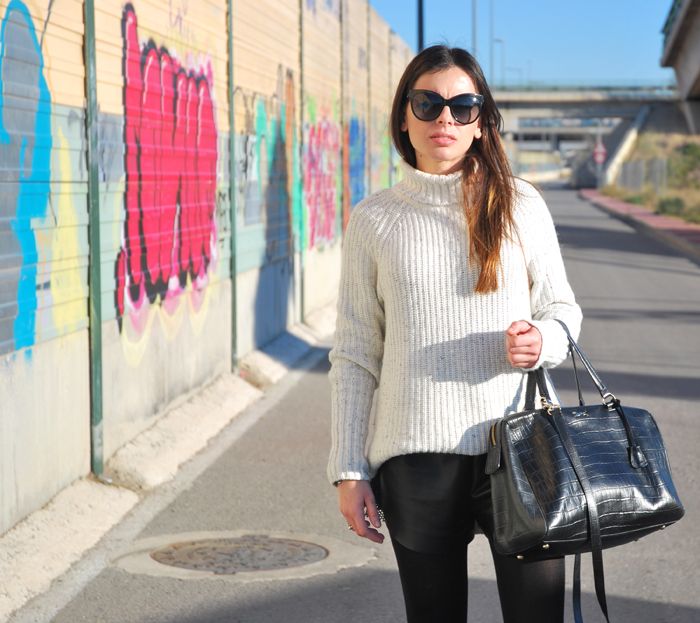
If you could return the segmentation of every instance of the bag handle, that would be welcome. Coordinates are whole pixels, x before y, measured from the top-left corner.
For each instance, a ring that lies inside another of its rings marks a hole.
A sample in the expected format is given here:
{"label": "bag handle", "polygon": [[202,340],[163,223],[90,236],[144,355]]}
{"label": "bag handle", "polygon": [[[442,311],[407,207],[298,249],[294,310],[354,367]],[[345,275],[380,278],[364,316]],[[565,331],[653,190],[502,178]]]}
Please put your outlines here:
{"label": "bag handle", "polygon": [[[558,319],[554,319],[561,325],[565,332],[569,343],[569,349],[573,357],[573,353],[575,352],[583,364],[594,383],[597,389],[600,394],[604,404],[609,407],[616,401],[615,397],[608,389],[584,353],[572,337],[566,324]],[[582,398],[579,385],[579,398],[582,402]],[[576,374],[578,387],[578,375],[575,367],[574,369]]]}
{"label": "bag handle", "polygon": [[[574,352],[579,357],[601,396],[603,404],[611,411],[616,411],[623,423],[628,441],[628,453],[631,466],[635,468],[645,467],[647,463],[646,457],[637,441],[619,400],[608,389],[584,353],[572,337],[566,324],[558,319],[554,319],[564,328],[569,344],[569,348],[574,364],[580,406],[585,404],[582,396],[575,361]],[[534,409],[534,390],[530,384],[536,383],[543,401],[543,406],[550,409],[555,406],[552,401],[547,387],[542,368],[529,372],[528,385],[526,393],[526,409]]]}

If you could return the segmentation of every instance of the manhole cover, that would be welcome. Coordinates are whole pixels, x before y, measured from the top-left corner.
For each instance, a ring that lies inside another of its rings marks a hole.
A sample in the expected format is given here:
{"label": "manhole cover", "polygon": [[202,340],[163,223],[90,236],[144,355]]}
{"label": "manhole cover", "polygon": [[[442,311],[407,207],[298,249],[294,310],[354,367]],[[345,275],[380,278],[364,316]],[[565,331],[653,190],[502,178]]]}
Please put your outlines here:
{"label": "manhole cover", "polygon": [[283,538],[273,538],[266,535],[245,535],[240,537],[203,539],[174,543],[151,552],[149,557],[162,564],[191,570],[204,571],[220,575],[230,575],[240,572],[263,571],[301,566],[322,560],[328,556],[328,550],[321,546],[307,542]]}

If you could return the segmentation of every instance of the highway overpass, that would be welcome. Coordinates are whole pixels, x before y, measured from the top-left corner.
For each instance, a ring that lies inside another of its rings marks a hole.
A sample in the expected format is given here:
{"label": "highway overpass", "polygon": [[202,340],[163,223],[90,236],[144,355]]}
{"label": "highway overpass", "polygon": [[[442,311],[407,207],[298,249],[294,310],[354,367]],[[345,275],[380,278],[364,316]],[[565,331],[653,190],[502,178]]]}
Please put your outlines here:
{"label": "highway overpass", "polygon": [[700,0],[674,0],[662,30],[664,37],[663,51],[661,61],[661,66],[674,68],[677,80],[679,96],[683,102],[682,107],[691,131],[695,133],[700,133]]}
{"label": "highway overpass", "polygon": [[631,149],[637,132],[650,121],[661,125],[661,131],[687,132],[686,122],[678,109],[678,92],[667,84],[654,87],[605,87],[506,89],[495,90],[494,96],[504,119],[504,135],[509,154],[517,172],[524,175],[537,173],[539,169],[573,168],[574,184],[586,186],[595,185],[598,171],[592,159],[593,147],[599,142],[603,144],[607,153],[604,169],[607,182],[613,181],[620,163]]}

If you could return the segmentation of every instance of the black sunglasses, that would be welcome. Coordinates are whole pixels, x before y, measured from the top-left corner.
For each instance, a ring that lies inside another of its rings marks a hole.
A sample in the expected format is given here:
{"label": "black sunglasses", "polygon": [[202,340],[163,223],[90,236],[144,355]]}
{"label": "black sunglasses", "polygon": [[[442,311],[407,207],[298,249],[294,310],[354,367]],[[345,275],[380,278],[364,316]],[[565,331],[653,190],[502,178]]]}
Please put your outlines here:
{"label": "black sunglasses", "polygon": [[473,123],[478,119],[484,100],[484,95],[468,93],[459,94],[449,99],[444,98],[434,91],[418,89],[413,89],[408,92],[407,98],[410,102],[412,113],[421,121],[433,121],[439,117],[445,105],[449,107],[453,118],[460,124],[465,125]]}

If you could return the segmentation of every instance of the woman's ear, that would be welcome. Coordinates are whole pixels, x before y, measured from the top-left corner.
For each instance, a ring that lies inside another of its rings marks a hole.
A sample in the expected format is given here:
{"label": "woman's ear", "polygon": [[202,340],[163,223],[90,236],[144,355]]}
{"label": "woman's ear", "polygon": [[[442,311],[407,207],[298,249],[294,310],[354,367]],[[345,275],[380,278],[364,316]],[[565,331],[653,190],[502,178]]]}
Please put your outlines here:
{"label": "woman's ear", "polygon": [[407,130],[407,126],[406,117],[404,116],[401,123],[400,129],[402,132],[406,132]]}
{"label": "woman's ear", "polygon": [[475,128],[474,138],[476,139],[480,139],[482,136],[482,131],[480,125],[477,125],[476,130]]}

